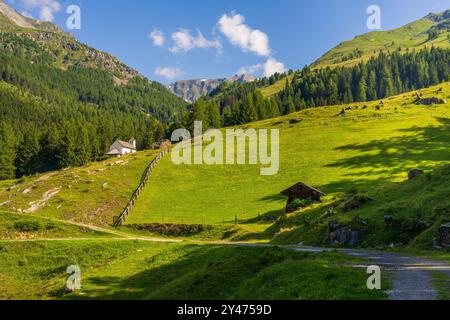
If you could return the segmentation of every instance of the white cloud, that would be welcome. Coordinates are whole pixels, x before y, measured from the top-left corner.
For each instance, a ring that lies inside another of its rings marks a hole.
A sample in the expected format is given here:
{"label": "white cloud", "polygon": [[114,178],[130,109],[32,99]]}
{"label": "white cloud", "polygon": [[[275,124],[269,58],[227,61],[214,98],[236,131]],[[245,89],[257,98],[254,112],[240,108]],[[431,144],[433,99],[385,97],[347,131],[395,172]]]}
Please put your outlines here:
{"label": "white cloud", "polygon": [[173,80],[185,73],[180,69],[178,68],[169,67],[165,67],[161,68],[159,67],[155,69],[154,73],[159,76],[165,78],[169,80]]}
{"label": "white cloud", "polygon": [[150,33],[150,37],[153,42],[154,45],[157,46],[161,47],[164,46],[165,41],[165,37],[163,32],[159,30],[155,29],[154,31]]}
{"label": "white cloud", "polygon": [[179,31],[172,33],[172,39],[174,43],[173,47],[169,49],[172,53],[187,52],[193,49],[198,48],[214,48],[221,51],[221,43],[218,39],[210,40],[206,39],[201,32],[197,29],[197,37],[192,36],[189,30],[185,29],[179,29]]}
{"label": "white cloud", "polygon": [[244,74],[249,75],[253,75],[258,72],[263,68],[263,65],[261,64],[254,64],[256,65],[248,66],[247,66],[240,68],[237,72],[238,75],[242,75]]}
{"label": "white cloud", "polygon": [[225,14],[220,18],[218,25],[220,30],[229,40],[233,45],[239,47],[246,52],[252,52],[264,57],[270,56],[271,52],[268,36],[262,31],[252,28],[245,24],[245,17],[239,14],[233,13],[229,15]]}
{"label": "white cloud", "polygon": [[259,72],[262,71],[264,77],[269,77],[276,73],[284,73],[286,70],[284,64],[281,62],[272,57],[270,57],[265,63],[261,64],[257,64],[250,66],[246,66],[239,69],[237,73],[239,75],[245,74],[250,75],[254,75]]}
{"label": "white cloud", "polygon": [[20,4],[27,10],[24,11],[28,12],[31,10],[39,10],[39,19],[45,21],[53,21],[55,13],[61,11],[61,5],[59,1],[55,0],[20,0]]}
{"label": "white cloud", "polygon": [[284,64],[282,62],[278,61],[274,58],[270,57],[264,64],[263,68],[263,72],[265,77],[269,77],[276,73],[283,73],[286,71],[285,68]]}

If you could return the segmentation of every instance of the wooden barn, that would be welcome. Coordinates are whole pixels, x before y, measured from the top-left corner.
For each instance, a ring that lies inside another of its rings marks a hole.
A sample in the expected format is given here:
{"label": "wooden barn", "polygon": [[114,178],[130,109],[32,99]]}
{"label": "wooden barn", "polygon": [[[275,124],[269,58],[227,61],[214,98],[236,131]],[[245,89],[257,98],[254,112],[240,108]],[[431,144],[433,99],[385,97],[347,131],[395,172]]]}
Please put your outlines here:
{"label": "wooden barn", "polygon": [[288,197],[288,199],[287,206],[291,203],[296,199],[303,200],[307,200],[320,201],[321,197],[326,195],[325,193],[306,184],[300,182],[281,192],[281,194],[282,194]]}

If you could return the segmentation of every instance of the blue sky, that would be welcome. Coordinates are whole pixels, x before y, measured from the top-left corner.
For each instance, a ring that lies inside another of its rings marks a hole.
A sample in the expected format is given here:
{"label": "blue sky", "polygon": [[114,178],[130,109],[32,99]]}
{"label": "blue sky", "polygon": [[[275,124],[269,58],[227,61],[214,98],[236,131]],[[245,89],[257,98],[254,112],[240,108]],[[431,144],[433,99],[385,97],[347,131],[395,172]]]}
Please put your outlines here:
{"label": "blue sky", "polygon": [[312,62],[334,46],[357,35],[368,32],[366,21],[369,16],[366,12],[369,5],[378,5],[381,10],[382,30],[392,29],[423,17],[430,12],[439,12],[450,8],[450,0],[314,0],[190,0],[9,0],[10,4],[18,10],[36,18],[51,20],[66,30],[66,8],[73,3],[81,8],[81,30],[70,30],[80,41],[98,49],[111,53],[149,78],[165,83],[181,79],[214,78],[228,77],[244,70],[253,72],[257,76],[285,69],[298,69]]}

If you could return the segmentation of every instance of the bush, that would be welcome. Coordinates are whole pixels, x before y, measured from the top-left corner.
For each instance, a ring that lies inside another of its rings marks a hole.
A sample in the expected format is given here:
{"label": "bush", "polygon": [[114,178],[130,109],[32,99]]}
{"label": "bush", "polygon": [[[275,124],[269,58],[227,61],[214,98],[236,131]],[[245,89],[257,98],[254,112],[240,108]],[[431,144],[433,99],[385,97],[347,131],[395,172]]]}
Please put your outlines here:
{"label": "bush", "polygon": [[39,231],[41,226],[40,225],[38,222],[34,221],[20,221],[22,222],[17,222],[14,224],[14,228],[16,231],[23,232],[34,232]]}
{"label": "bush", "polygon": [[345,212],[349,212],[354,210],[359,209],[365,204],[373,200],[373,199],[367,196],[363,195],[352,195],[354,196],[350,196],[348,200],[343,204],[343,211]]}
{"label": "bush", "polygon": [[313,202],[312,200],[306,199],[302,200],[298,199],[294,199],[289,205],[288,203],[287,210],[289,212],[294,212],[300,209],[300,208],[304,208],[309,206],[314,203]]}

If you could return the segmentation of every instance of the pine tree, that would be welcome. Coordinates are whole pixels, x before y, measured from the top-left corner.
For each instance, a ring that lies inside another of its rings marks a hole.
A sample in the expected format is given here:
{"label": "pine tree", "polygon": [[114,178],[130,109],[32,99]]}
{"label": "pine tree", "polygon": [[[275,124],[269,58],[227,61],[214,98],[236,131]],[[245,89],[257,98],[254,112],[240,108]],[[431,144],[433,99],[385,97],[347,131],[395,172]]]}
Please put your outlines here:
{"label": "pine tree", "polygon": [[367,101],[366,90],[367,92],[367,87],[366,82],[364,78],[361,78],[361,79],[357,86],[356,91],[355,101],[359,102],[363,102]]}
{"label": "pine tree", "polygon": [[15,169],[16,169],[14,164],[16,156],[17,140],[11,126],[4,122],[0,122],[0,147],[2,151],[0,154],[0,180],[7,179],[11,179],[15,177]]}

